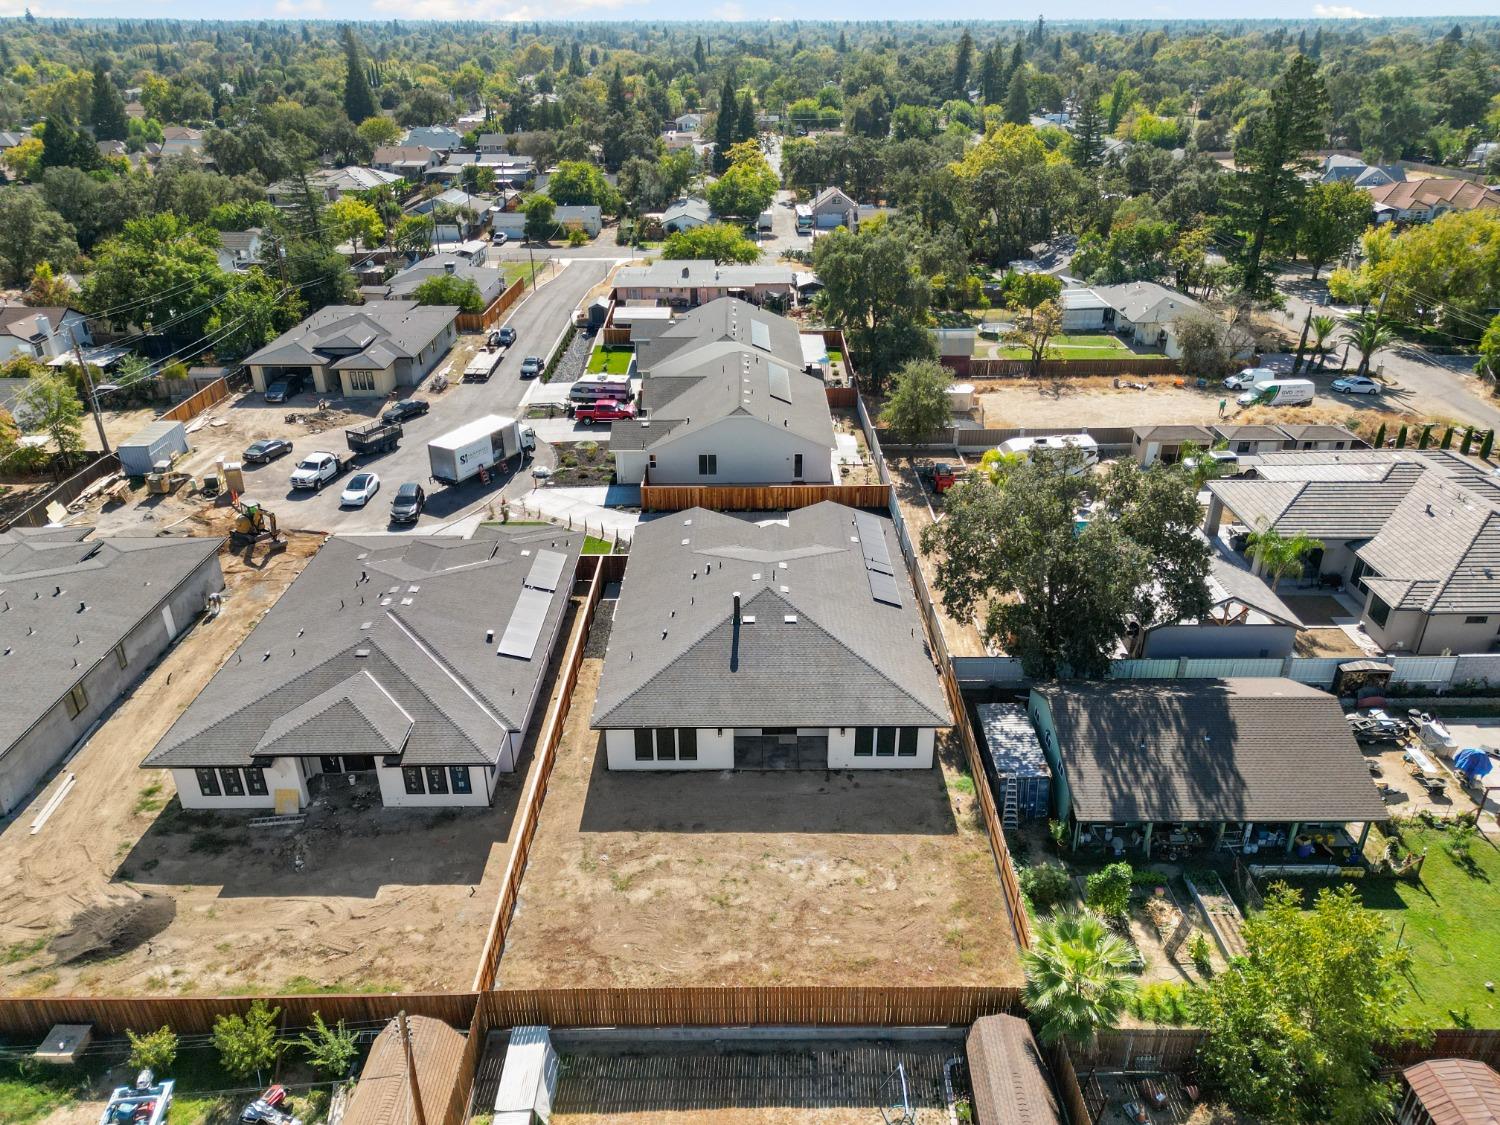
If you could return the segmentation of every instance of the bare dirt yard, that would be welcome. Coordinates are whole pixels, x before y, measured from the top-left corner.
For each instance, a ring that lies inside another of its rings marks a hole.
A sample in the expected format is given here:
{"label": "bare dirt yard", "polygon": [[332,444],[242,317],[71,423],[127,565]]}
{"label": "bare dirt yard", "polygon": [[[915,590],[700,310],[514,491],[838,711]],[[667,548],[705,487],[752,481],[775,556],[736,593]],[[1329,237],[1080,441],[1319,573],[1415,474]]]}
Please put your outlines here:
{"label": "bare dirt yard", "polygon": [[493,808],[479,810],[385,810],[369,792],[352,790],[321,797],[299,829],[251,829],[252,812],[193,813],[180,808],[169,772],[139,770],[140,761],[316,551],[322,536],[292,534],[288,551],[249,564],[223,555],[228,595],[217,619],[198,623],[114,712],[70,765],[76,785],[36,835],[29,825],[61,782],[55,779],[0,831],[0,994],[199,994],[462,989],[469,987],[496,900],[524,772],[506,775]]}
{"label": "bare dirt yard", "polygon": [[953,617],[944,607],[934,585],[936,573],[936,560],[928,556],[921,548],[921,532],[941,517],[943,500],[921,481],[912,460],[904,458],[892,458],[887,463],[905,524],[909,532],[938,615],[945,643],[951,656],[985,656],[989,653],[978,627],[972,622]]}
{"label": "bare dirt yard", "polygon": [[942,768],[929,771],[611,773],[606,769],[601,737],[587,727],[603,661],[590,657],[583,666],[499,970],[499,987],[716,985],[1017,984],[1021,980],[1013,934],[968,775],[956,768],[958,747],[944,739]]}
{"label": "bare dirt yard", "polygon": [[1393,395],[1361,396],[1334,395],[1321,386],[1313,404],[1297,407],[1237,407],[1233,394],[1221,388],[1176,387],[1172,377],[1159,377],[1134,380],[1149,385],[1148,391],[1115,386],[1112,378],[1090,377],[1059,381],[1035,380],[983,384],[978,404],[982,425],[988,428],[1029,427],[1125,427],[1170,424],[1213,424],[1220,421],[1219,403],[1226,402],[1222,420],[1228,423],[1329,423],[1372,432],[1380,423],[1399,424],[1398,402]]}

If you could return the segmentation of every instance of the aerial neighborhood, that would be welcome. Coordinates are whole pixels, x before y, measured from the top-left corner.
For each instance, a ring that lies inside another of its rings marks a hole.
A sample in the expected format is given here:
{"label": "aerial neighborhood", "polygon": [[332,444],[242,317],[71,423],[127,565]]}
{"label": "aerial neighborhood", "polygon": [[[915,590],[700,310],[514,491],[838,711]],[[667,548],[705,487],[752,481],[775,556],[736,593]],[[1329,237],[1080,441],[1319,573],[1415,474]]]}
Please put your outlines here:
{"label": "aerial neighborhood", "polygon": [[7,13],[0,53],[0,1121],[8,1125],[648,1125],[1126,1125],[1496,1125],[1500,1103],[1500,15],[1369,11],[1122,12],[1105,23],[1076,5],[1023,20],[972,12],[684,13],[640,5],[595,16],[278,4],[272,16],[84,6]]}

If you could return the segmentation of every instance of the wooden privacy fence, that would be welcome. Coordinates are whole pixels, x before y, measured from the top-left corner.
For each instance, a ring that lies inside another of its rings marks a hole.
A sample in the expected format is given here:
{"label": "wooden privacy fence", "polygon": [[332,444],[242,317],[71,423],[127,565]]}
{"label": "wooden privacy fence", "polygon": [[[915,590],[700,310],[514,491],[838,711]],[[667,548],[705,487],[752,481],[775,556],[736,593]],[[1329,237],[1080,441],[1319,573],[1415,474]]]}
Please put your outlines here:
{"label": "wooden privacy fence", "polygon": [[554,1027],[763,1026],[902,1026],[967,1025],[987,1014],[1019,1012],[1020,990],[1014,987],[924,986],[903,987],[727,986],[717,987],[607,988],[500,990],[483,993],[481,1003],[491,1028],[538,1024]]}
{"label": "wooden privacy fence", "polygon": [[858,508],[886,508],[890,503],[890,488],[884,484],[863,485],[835,484],[716,486],[645,485],[641,485],[641,507],[643,511],[676,511],[697,507],[722,511],[791,510],[826,501],[831,501]]}
{"label": "wooden privacy fence", "polygon": [[[1132,356],[1115,359],[1060,359],[1042,360],[1036,371],[1036,377],[1043,378],[1173,375],[1180,373],[1179,361],[1169,358]],[[1033,377],[1032,365],[1029,360],[990,359],[971,359],[964,374],[966,381]]]}
{"label": "wooden privacy fence", "polygon": [[459,313],[455,322],[457,330],[463,332],[475,332],[487,330],[525,294],[526,282],[524,278],[519,278],[493,300],[488,307],[478,313]]}
{"label": "wooden privacy fence", "polygon": [[1072,1060],[1065,1045],[1061,1042],[1050,1050],[1050,1062],[1057,1089],[1071,1125],[1093,1125],[1093,1121]]}
{"label": "wooden privacy fence", "polygon": [[47,507],[54,502],[66,505],[79,496],[88,486],[105,476],[120,469],[118,454],[112,454],[98,456],[93,462],[47,491],[44,495],[6,521],[0,521],[0,531],[13,527],[42,527],[48,523]]}
{"label": "wooden privacy fence", "polygon": [[228,379],[220,378],[209,384],[160,415],[160,420],[185,422],[190,420],[210,407],[229,397],[231,390]]}
{"label": "wooden privacy fence", "polygon": [[139,1031],[168,1026],[181,1035],[210,1033],[218,1016],[246,1012],[254,1001],[262,998],[269,1006],[281,1009],[280,1023],[284,1029],[306,1027],[315,1011],[331,1024],[340,1018],[349,1023],[382,1024],[404,1009],[409,1015],[428,1016],[458,1027],[468,1026],[476,1013],[477,997],[472,993],[426,993],[418,994],[345,994],[253,997],[249,996],[221,997],[161,996],[145,997],[45,997],[0,999],[0,1036],[39,1039],[56,1023],[93,1024],[97,1036],[121,1036],[126,1029]]}
{"label": "wooden privacy fence", "polygon": [[513,914],[548,783],[567,718],[592,618],[607,582],[621,577],[626,556],[606,555],[580,555],[577,576],[589,582],[588,592],[577,614],[562,660],[561,672],[536,743],[536,758],[514,822],[515,841],[502,876],[497,903],[475,975],[474,989],[479,992],[493,987],[509,923]]}
{"label": "wooden privacy fence", "polygon": [[851,386],[825,386],[825,393],[828,404],[832,408],[854,408],[858,394],[857,389]]}

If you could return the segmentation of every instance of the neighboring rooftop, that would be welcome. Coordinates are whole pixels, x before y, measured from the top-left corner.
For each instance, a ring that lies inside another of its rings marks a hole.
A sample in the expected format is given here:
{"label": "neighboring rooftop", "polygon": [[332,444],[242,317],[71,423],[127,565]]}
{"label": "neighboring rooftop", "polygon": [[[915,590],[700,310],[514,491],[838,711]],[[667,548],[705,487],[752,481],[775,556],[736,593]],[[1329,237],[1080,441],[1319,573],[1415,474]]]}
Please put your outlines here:
{"label": "neighboring rooftop", "polygon": [[751,288],[757,286],[792,286],[795,279],[791,267],[776,265],[721,265],[710,259],[697,260],[657,260],[644,267],[627,267],[617,271],[613,284],[616,290],[639,288]]}
{"label": "neighboring rooftop", "polygon": [[27,342],[33,342],[50,337],[57,332],[65,316],[76,311],[67,307],[36,307],[18,304],[0,304],[0,334],[12,336]]}
{"label": "neighboring rooftop", "polygon": [[[711,357],[727,354],[737,349],[748,348],[795,367],[803,366],[800,330],[796,322],[764,310],[748,302],[732,297],[723,297],[707,303],[677,318],[637,345],[637,364],[644,377],[678,375]],[[616,316],[631,311],[626,307],[616,309]]]}
{"label": "neighboring rooftop", "polygon": [[1204,307],[1196,301],[1177,291],[1156,283],[1136,281],[1117,285],[1093,286],[1093,292],[1132,323],[1164,323],[1172,321],[1188,313],[1206,313]]}
{"label": "neighboring rooftop", "polygon": [[[405,1017],[410,1035],[410,1056],[409,1060],[399,1020],[392,1020],[381,1030],[371,1047],[342,1118],[342,1125],[417,1125],[419,1120],[434,1124],[447,1120],[448,1105],[456,1085],[466,1077],[461,1074],[467,1041],[465,1035],[438,1020],[423,1016]],[[407,1073],[413,1068],[421,1075],[418,1084],[424,1114],[418,1118]]]}
{"label": "neighboring rooftop", "polygon": [[1400,210],[1409,210],[1443,204],[1457,210],[1500,209],[1500,193],[1480,183],[1465,179],[1433,177],[1372,186],[1368,189],[1375,205]]}
{"label": "neighboring rooftop", "polygon": [[373,301],[360,306],[336,305],[325,307],[245,359],[244,363],[265,366],[317,366],[330,364],[356,368],[368,367],[371,360],[382,370],[397,358],[414,358],[452,322],[460,310],[455,306],[422,306],[413,301]]}
{"label": "neighboring rooftop", "polygon": [[407,298],[425,281],[435,276],[450,275],[473,282],[479,291],[483,302],[487,306],[505,290],[505,274],[499,270],[470,265],[469,260],[458,255],[443,253],[424,258],[394,275],[385,284],[384,289],[390,298]]}
{"label": "neighboring rooftop", "polygon": [[1496,1125],[1500,1120],[1500,1074],[1481,1061],[1449,1058],[1425,1061],[1406,1068],[1403,1077],[1426,1114],[1429,1125]]}
{"label": "neighboring rooftop", "polygon": [[[925,640],[921,621],[890,519],[827,502],[787,513],[786,522],[758,523],[695,507],[639,526],[611,633],[592,724],[599,728],[654,726],[827,726],[838,721],[885,726],[948,726],[952,722]],[[741,622],[735,622],[734,595],[740,596]]]}
{"label": "neighboring rooftop", "polygon": [[965,1045],[977,1125],[1061,1125],[1065,1118],[1050,1081],[1047,1065],[1028,1023],[1020,1017],[1004,1014],[981,1017],[970,1029]]}
{"label": "neighboring rooftop", "polygon": [[549,527],[483,527],[473,538],[333,537],[146,758],[146,767],[249,766],[258,758],[320,754],[333,745],[348,753],[398,756],[403,764],[496,765],[510,732],[518,729],[547,664],[548,653],[534,643],[554,633],[567,604],[571,574],[583,536]]}
{"label": "neighboring rooftop", "polygon": [[15,742],[102,659],[106,657],[220,547],[222,539],[197,537],[87,538],[93,529],[86,527],[15,529],[0,533],[0,669],[4,706],[0,706],[0,751]]}
{"label": "neighboring rooftop", "polygon": [[1049,703],[1075,817],[1081,822],[1276,821],[1284,822],[1383,821],[1389,817],[1336,698],[1313,687],[1283,678],[1194,681],[1048,683],[1033,688]]}

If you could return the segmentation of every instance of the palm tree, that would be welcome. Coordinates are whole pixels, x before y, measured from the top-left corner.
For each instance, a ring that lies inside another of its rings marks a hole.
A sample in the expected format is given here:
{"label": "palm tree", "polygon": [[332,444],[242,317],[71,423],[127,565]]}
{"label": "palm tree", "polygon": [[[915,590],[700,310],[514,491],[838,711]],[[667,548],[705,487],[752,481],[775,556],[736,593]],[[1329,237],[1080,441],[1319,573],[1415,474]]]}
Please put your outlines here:
{"label": "palm tree", "polygon": [[1269,585],[1273,590],[1286,574],[1301,565],[1304,558],[1322,544],[1319,540],[1302,533],[1286,536],[1271,528],[1264,528],[1249,534],[1248,539],[1248,553],[1269,576]]}
{"label": "palm tree", "polygon": [[1128,946],[1093,912],[1069,912],[1059,913],[1040,927],[1034,946],[1021,954],[1026,974],[1024,1001],[1039,1024],[1039,1037],[1048,1045],[1063,1040],[1081,1048],[1090,1044],[1099,1029],[1115,1026],[1135,987],[1127,974],[1133,957]]}
{"label": "palm tree", "polygon": [[1228,471],[1229,466],[1224,462],[1211,457],[1209,453],[1226,451],[1229,447],[1227,441],[1217,443],[1211,447],[1204,447],[1190,441],[1181,443],[1178,459],[1172,468],[1186,473],[1192,485],[1195,494],[1202,491],[1208,481],[1218,478]]}
{"label": "palm tree", "polygon": [[1343,335],[1344,341],[1354,347],[1361,355],[1356,374],[1368,374],[1372,354],[1390,343],[1394,336],[1392,329],[1377,316],[1366,313],[1353,315],[1350,319],[1351,325]]}
{"label": "palm tree", "polygon": [[1325,364],[1328,347],[1328,342],[1337,328],[1337,321],[1335,317],[1327,315],[1318,315],[1311,318],[1309,322],[1309,326],[1313,336],[1313,349],[1317,356],[1317,366],[1321,370]]}

